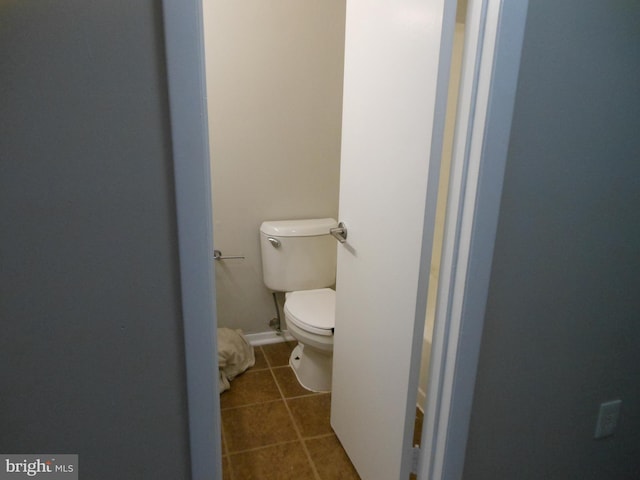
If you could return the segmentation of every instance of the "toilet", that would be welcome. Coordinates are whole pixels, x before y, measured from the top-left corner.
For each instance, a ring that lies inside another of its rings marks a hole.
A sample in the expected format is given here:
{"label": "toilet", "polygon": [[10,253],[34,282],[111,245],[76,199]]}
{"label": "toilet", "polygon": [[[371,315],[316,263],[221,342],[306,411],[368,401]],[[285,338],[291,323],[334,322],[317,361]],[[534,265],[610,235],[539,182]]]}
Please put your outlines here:
{"label": "toilet", "polygon": [[333,218],[269,221],[263,222],[260,228],[260,237],[264,284],[270,289],[277,292],[285,292],[284,314],[287,330],[298,342],[291,355],[289,363],[302,387],[315,392],[327,392],[331,390],[333,343],[335,320],[335,291],[329,287],[335,285],[336,267],[336,242],[328,231],[338,225]]}

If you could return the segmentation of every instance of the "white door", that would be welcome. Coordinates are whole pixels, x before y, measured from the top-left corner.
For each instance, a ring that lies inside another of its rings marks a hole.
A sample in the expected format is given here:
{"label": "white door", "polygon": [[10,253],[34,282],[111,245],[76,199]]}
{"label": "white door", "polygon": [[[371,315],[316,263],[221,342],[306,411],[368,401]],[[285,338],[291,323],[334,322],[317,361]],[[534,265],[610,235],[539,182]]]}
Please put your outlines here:
{"label": "white door", "polygon": [[[348,0],[347,5],[345,67],[340,198],[340,219],[348,228],[347,242],[338,246],[337,300],[331,424],[363,480],[389,480],[407,477],[417,383],[410,373],[419,361],[420,351],[412,351],[414,332],[421,336],[425,315],[423,299],[427,292],[418,287],[432,131],[434,115],[444,0]],[[423,305],[421,311],[416,311],[417,302]]]}

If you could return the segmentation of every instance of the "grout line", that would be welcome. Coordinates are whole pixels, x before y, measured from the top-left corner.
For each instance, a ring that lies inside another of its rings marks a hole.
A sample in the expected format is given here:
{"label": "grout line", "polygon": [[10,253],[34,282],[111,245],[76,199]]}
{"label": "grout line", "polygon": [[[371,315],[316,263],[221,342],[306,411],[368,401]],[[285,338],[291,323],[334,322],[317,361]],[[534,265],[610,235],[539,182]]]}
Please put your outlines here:
{"label": "grout line", "polygon": [[257,367],[255,364],[249,368],[250,369],[245,372],[242,373],[247,373],[255,371],[260,371],[267,370],[269,369],[269,365],[265,355],[264,352],[260,346],[253,346],[254,350],[254,355],[255,357],[255,350],[259,350],[265,362],[266,366],[261,367]]}
{"label": "grout line", "polygon": [[[231,459],[232,454],[229,446],[229,442],[227,440],[225,432],[224,434],[224,429],[222,425],[222,418],[221,419],[221,429],[225,438],[225,445],[227,453],[227,464],[229,476],[229,479],[223,478],[223,480],[235,480],[235,476],[233,463]],[[222,417],[222,408],[220,408],[220,416]],[[266,357],[264,356],[264,352],[262,352],[263,358],[265,358],[266,363]],[[233,407],[225,409],[226,410],[231,410]],[[262,368],[257,370],[263,370]],[[268,370],[268,365],[267,368]],[[224,461],[223,464],[224,466]],[[224,473],[223,476],[224,478]]]}
{"label": "grout line", "polygon": [[306,394],[288,397],[284,397],[286,401],[287,400],[292,400],[297,399],[306,398],[314,396],[319,396],[330,392],[312,392],[310,390],[308,394]]}
{"label": "grout line", "polygon": [[268,360],[267,361],[269,364],[268,369],[274,369],[286,367],[290,366],[288,364],[280,365],[271,365]]}
{"label": "grout line", "polygon": [[261,350],[265,359],[266,364],[268,369],[271,369],[272,367],[271,363],[265,351],[262,347],[259,347]]}
{"label": "grout line", "polygon": [[319,474],[308,450],[304,440],[293,416],[288,404],[287,399],[284,395],[282,388],[281,388],[273,371],[273,368],[269,368],[278,389],[281,395],[293,426],[299,441],[307,458],[309,464],[312,470],[314,476],[316,480],[322,480]]}
{"label": "grout line", "polygon": [[[227,456],[227,461],[229,476],[229,480],[234,480],[233,470],[230,458],[230,454],[227,440],[224,427],[220,418],[221,434],[224,441],[226,453],[221,456],[222,463],[224,468],[224,457]],[[228,479],[224,479],[222,480],[226,480]]]}
{"label": "grout line", "polygon": [[221,412],[224,411],[228,411],[237,409],[259,405],[281,401],[282,401],[282,397],[277,399],[264,401],[245,404],[234,406],[229,407],[221,408]]}
{"label": "grout line", "polygon": [[335,434],[333,431],[332,433],[316,435],[314,436],[304,437],[304,439],[305,441],[310,440],[314,440],[328,437],[332,437],[336,435]]}
{"label": "grout line", "polygon": [[[259,446],[246,449],[238,450],[231,450],[225,436],[225,443],[227,450],[227,456],[235,455],[235,454],[248,452],[262,449],[263,448],[279,445],[296,442],[298,440],[292,440],[278,441],[264,445]],[[248,407],[260,405],[265,405],[273,403],[282,403],[286,406],[286,402],[281,398],[278,399],[262,402],[231,408],[225,410],[233,410]]]}
{"label": "grout line", "polygon": [[273,443],[243,450],[231,451],[227,440],[225,430],[221,423],[221,434],[225,442],[226,452],[222,454],[222,459],[227,458],[229,478],[223,480],[234,480],[236,479],[231,458],[233,456],[262,450],[268,448],[300,442],[313,474],[315,480],[322,480],[311,455],[306,445],[306,441],[330,437],[335,436],[335,431],[329,433],[307,437],[303,437],[301,432],[297,425],[294,417],[287,401],[322,395],[330,392],[311,392],[292,397],[285,397],[283,389],[280,385],[274,371],[275,369],[290,368],[289,364],[272,366],[263,350],[262,346],[254,346],[254,348],[259,349],[264,357],[267,364],[267,368],[262,368],[256,369],[252,366],[252,371],[260,371],[269,370],[270,373],[279,393],[280,398],[274,400],[270,400],[243,405],[221,408],[221,412],[259,405],[274,403],[283,401],[298,440],[290,440]]}
{"label": "grout line", "polygon": [[299,440],[286,440],[288,441],[283,441],[269,444],[238,451],[230,452],[227,456],[234,456],[239,454],[243,454],[257,451],[273,447],[290,444],[299,442]]}

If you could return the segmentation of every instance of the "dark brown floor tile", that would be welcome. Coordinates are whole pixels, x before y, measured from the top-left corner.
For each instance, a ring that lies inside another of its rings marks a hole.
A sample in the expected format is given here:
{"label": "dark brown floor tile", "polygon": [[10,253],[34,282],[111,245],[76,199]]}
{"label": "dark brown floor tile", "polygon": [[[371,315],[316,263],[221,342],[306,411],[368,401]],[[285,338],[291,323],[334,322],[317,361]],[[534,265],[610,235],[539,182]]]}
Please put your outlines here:
{"label": "dark brown floor tile", "polygon": [[231,388],[221,394],[220,403],[222,409],[270,401],[281,398],[279,391],[273,378],[269,370],[258,370],[256,371],[248,371],[237,377],[231,383]]}
{"label": "dark brown floor tile", "polygon": [[300,442],[294,442],[232,455],[230,459],[233,468],[234,480],[315,480],[314,474]]}
{"label": "dark brown floor tile", "polygon": [[416,408],[416,416],[414,424],[413,445],[420,445],[423,425],[423,421],[424,415],[420,410],[421,409]]}
{"label": "dark brown floor tile", "polygon": [[228,452],[226,446],[226,444],[224,439],[224,435],[221,431],[221,439],[222,451],[222,455],[226,455]]}
{"label": "dark brown floor tile", "polygon": [[249,449],[271,445],[276,443],[296,440],[297,436],[284,402],[284,400],[224,410],[221,413],[227,448],[230,454]]}
{"label": "dark brown floor tile", "polygon": [[265,357],[261,347],[256,347],[254,348],[255,358],[255,363],[253,367],[250,369],[255,370],[268,368],[268,364]]}
{"label": "dark brown floor tile", "polygon": [[263,352],[268,362],[271,367],[284,366],[289,364],[289,358],[293,349],[294,349],[298,342],[290,341],[288,342],[283,342],[265,345],[262,346]]}
{"label": "dark brown floor tile", "polygon": [[290,409],[295,422],[303,437],[309,437],[333,433],[330,423],[330,407],[331,399],[330,394],[320,394],[297,398],[288,399],[287,403]]}
{"label": "dark brown floor tile", "polygon": [[229,458],[225,456],[225,457],[222,458],[222,464],[223,480],[231,480],[232,476],[231,475]]}
{"label": "dark brown floor tile", "polygon": [[314,393],[301,386],[297,379],[295,374],[289,366],[273,368],[272,371],[276,378],[278,384],[285,398],[287,398],[313,394]]}
{"label": "dark brown floor tile", "polygon": [[322,480],[361,480],[339,441],[335,435],[324,437],[306,440],[305,442],[312,460]]}

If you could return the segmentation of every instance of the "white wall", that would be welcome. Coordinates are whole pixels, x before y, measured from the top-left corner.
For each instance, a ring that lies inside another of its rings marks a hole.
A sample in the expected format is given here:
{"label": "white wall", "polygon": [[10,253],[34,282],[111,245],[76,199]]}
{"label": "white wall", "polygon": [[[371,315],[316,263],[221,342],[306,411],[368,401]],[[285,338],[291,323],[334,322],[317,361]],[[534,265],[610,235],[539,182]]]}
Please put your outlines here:
{"label": "white wall", "polygon": [[[638,290],[640,283],[640,158],[640,6],[634,1],[603,2],[598,0],[530,1],[503,190],[463,478],[477,480],[494,479],[637,479],[640,471],[640,310]],[[618,398],[623,402],[617,430],[613,436],[598,440],[593,439],[599,403]]]}
{"label": "white wall", "polygon": [[339,169],[344,41],[345,0],[245,0],[238,2],[223,0],[204,1],[204,12],[210,135],[212,162],[215,246],[225,254],[245,254],[246,260],[218,262],[216,268],[218,325],[243,329],[247,333],[267,331],[269,321],[275,314],[271,293],[263,286],[258,232],[261,221],[292,218],[337,217],[338,207]]}

